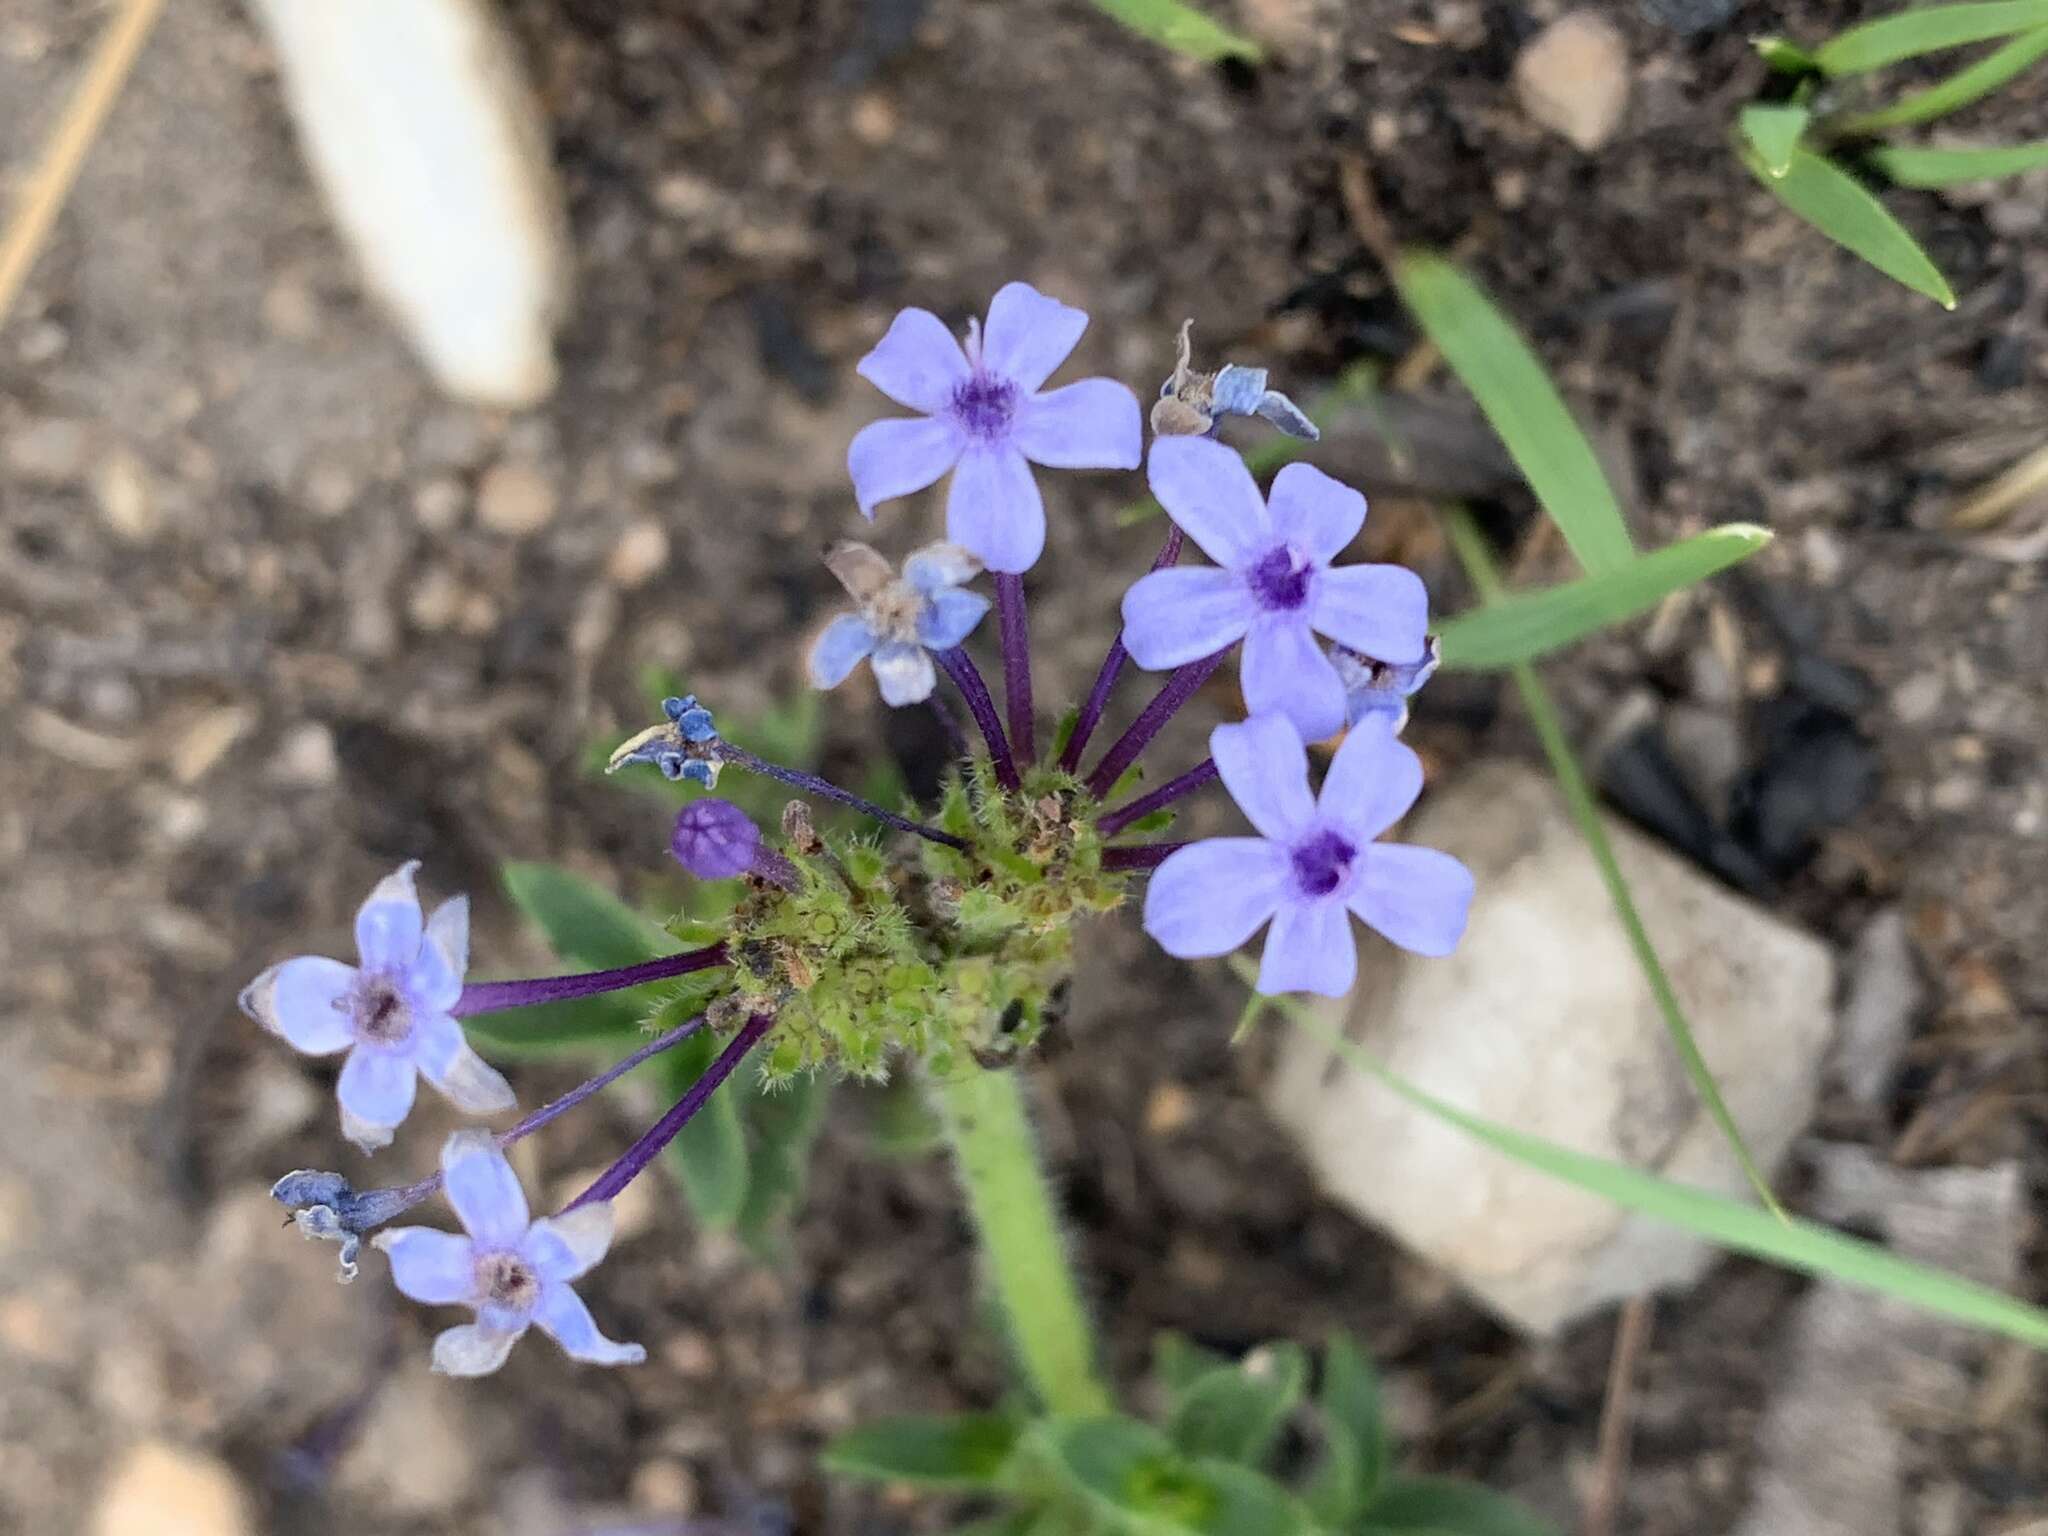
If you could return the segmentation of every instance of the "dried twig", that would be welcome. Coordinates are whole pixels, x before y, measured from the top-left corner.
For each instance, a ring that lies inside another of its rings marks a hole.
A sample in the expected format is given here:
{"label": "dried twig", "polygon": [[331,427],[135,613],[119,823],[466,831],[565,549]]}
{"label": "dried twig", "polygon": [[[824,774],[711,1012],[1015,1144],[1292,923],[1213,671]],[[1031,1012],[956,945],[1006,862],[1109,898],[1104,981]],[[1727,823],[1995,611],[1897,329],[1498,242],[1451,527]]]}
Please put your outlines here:
{"label": "dried twig", "polygon": [[1607,1379],[1599,1435],[1595,1479],[1587,1500],[1581,1531],[1583,1536],[1612,1536],[1629,1464],[1637,1361],[1650,1336],[1655,1302],[1646,1295],[1629,1300],[1620,1315]]}

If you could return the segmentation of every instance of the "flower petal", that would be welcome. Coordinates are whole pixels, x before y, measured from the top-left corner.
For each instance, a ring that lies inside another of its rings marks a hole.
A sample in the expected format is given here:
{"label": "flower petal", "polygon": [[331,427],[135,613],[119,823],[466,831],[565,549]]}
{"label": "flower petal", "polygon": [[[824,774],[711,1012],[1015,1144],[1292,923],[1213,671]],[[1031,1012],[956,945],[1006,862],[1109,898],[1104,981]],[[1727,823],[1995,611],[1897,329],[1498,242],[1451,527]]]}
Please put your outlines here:
{"label": "flower petal", "polygon": [[807,658],[808,677],[812,687],[823,690],[835,687],[849,675],[859,662],[872,653],[875,643],[875,635],[858,613],[842,614],[826,626],[813,643]]}
{"label": "flower petal", "polygon": [[425,927],[425,941],[409,974],[409,991],[413,1005],[433,1012],[451,1009],[460,995],[469,954],[469,907],[467,895],[458,895],[441,902],[430,916]]}
{"label": "flower petal", "polygon": [[610,1202],[592,1202],[556,1216],[535,1221],[520,1245],[520,1252],[545,1281],[564,1282],[575,1280],[604,1259],[614,1235],[614,1211]]}
{"label": "flower petal", "polygon": [[981,363],[986,371],[1005,378],[1026,393],[1035,392],[1070,355],[1088,325],[1087,313],[1047,297],[1026,283],[1012,282],[1000,289],[990,303],[982,342]]}
{"label": "flower petal", "polygon": [[1357,536],[1368,511],[1364,495],[1309,464],[1296,462],[1282,468],[1272,482],[1268,505],[1274,531],[1287,542],[1311,556],[1319,565],[1330,562]]}
{"label": "flower petal", "polygon": [[1172,853],[1152,874],[1145,896],[1143,926],[1161,947],[1176,958],[1201,958],[1229,953],[1244,943],[1280,906],[1290,877],[1286,850],[1262,838],[1221,838],[1201,841]]}
{"label": "flower petal", "polygon": [[1213,567],[1165,569],[1147,574],[1134,583],[1123,598],[1124,645],[1140,668],[1162,670],[1209,656],[1241,639],[1257,615],[1257,605],[1237,573]]}
{"label": "flower petal", "polygon": [[927,597],[936,596],[939,591],[960,586],[980,573],[983,565],[971,552],[957,545],[942,540],[925,546],[907,557],[903,565],[903,577],[914,590]]}
{"label": "flower petal", "polygon": [[1139,403],[1131,390],[1115,380],[1095,377],[1026,399],[1018,409],[1011,440],[1031,461],[1047,467],[1077,469],[1136,469],[1143,460],[1143,435]]}
{"label": "flower petal", "polygon": [[969,364],[956,338],[938,316],[917,307],[900,311],[876,346],[859,361],[856,371],[899,404],[928,415],[938,414],[950,403],[954,390],[970,376]]}
{"label": "flower petal", "polygon": [[1290,846],[1299,840],[1315,820],[1317,806],[1309,785],[1309,760],[1300,734],[1283,714],[1258,714],[1241,723],[1218,726],[1211,733],[1210,748],[1221,779],[1239,808],[1262,836]]}
{"label": "flower petal", "polygon": [[464,1226],[481,1247],[492,1250],[512,1249],[524,1236],[531,1220],[527,1202],[516,1175],[492,1134],[477,1128],[453,1132],[444,1144],[441,1156],[445,1193]]}
{"label": "flower petal", "polygon": [[917,618],[917,636],[922,645],[934,651],[948,650],[960,645],[977,626],[990,607],[990,602],[979,594],[954,588],[944,588],[933,593]]}
{"label": "flower petal", "polygon": [[415,1024],[417,1039],[414,1055],[419,1071],[462,1112],[476,1115],[493,1114],[514,1107],[517,1100],[507,1080],[470,1047],[460,1023],[443,1012],[419,1018]]}
{"label": "flower petal", "polygon": [[438,1335],[433,1346],[432,1365],[433,1372],[458,1377],[477,1377],[493,1373],[501,1367],[524,1330],[504,1331],[488,1327],[480,1322],[447,1329]]}
{"label": "flower petal", "polygon": [[1264,948],[1258,984],[1258,991],[1269,996],[1289,992],[1307,992],[1339,998],[1350,991],[1356,979],[1356,943],[1350,929],[1349,915],[1342,901],[1324,899],[1285,904],[1276,916]]}
{"label": "flower petal", "polygon": [[362,969],[405,972],[418,954],[425,925],[414,885],[414,874],[420,862],[414,859],[380,881],[358,911],[354,927]]}
{"label": "flower petal", "polygon": [[1463,936],[1474,891],[1474,877],[1460,861],[1437,850],[1404,844],[1377,844],[1361,852],[1359,871],[1346,901],[1363,922],[1400,947],[1428,957],[1451,954]]}
{"label": "flower petal", "polygon": [[304,1054],[322,1055],[345,1049],[355,1041],[350,997],[358,972],[352,967],[324,957],[302,956],[271,966],[244,989],[238,1001],[245,1014]]}
{"label": "flower petal", "polygon": [[341,1109],[344,1135],[363,1150],[371,1151],[390,1142],[392,1131],[404,1120],[415,1099],[417,1074],[411,1055],[360,1045],[348,1056],[337,1081],[337,1096]]}
{"label": "flower petal", "polygon": [[1427,591],[1418,575],[1406,568],[1389,564],[1368,564],[1329,569],[1319,573],[1312,583],[1308,612],[1313,629],[1374,659],[1395,664],[1416,662],[1424,656],[1428,621]]}
{"label": "flower petal", "polygon": [[950,422],[935,418],[891,418],[871,423],[854,436],[848,451],[848,465],[860,511],[871,520],[879,503],[917,492],[937,482],[959,459],[964,442]]}
{"label": "flower petal", "polygon": [[430,1306],[472,1301],[477,1294],[474,1245],[467,1237],[424,1227],[407,1226],[382,1230],[371,1237],[372,1245],[387,1253],[395,1287],[410,1299]]}
{"label": "flower petal", "polygon": [[573,1358],[586,1363],[601,1365],[630,1365],[643,1363],[646,1358],[645,1348],[637,1343],[619,1343],[606,1338],[600,1333],[582,1300],[569,1285],[557,1282],[543,1283],[540,1299],[533,1320]]}
{"label": "flower petal", "polygon": [[1155,437],[1147,465],[1150,489],[1170,516],[1216,564],[1235,569],[1247,566],[1274,543],[1265,502],[1252,475],[1237,452],[1209,439],[1189,436]]}
{"label": "flower petal", "polygon": [[1322,787],[1319,808],[1323,821],[1342,827],[1363,844],[1376,839],[1408,812],[1422,791],[1424,774],[1420,758],[1413,750],[1395,738],[1393,717],[1383,712],[1361,721],[1350,730],[1334,757]]}
{"label": "flower petal", "polygon": [[1240,662],[1241,685],[1248,709],[1253,714],[1276,712],[1287,715],[1304,741],[1320,741],[1343,728],[1347,701],[1338,671],[1314,640],[1300,611],[1262,613],[1247,632]]}
{"label": "flower petal", "polygon": [[1008,574],[1024,573],[1039,559],[1045,543],[1046,525],[1041,496],[1028,462],[1020,452],[1008,444],[974,445],[961,455],[947,495],[947,539],[968,549],[991,571]]}
{"label": "flower petal", "polygon": [[901,707],[922,702],[930,697],[936,685],[936,671],[930,655],[922,646],[907,642],[890,642],[876,649],[871,664],[881,696],[891,707]]}

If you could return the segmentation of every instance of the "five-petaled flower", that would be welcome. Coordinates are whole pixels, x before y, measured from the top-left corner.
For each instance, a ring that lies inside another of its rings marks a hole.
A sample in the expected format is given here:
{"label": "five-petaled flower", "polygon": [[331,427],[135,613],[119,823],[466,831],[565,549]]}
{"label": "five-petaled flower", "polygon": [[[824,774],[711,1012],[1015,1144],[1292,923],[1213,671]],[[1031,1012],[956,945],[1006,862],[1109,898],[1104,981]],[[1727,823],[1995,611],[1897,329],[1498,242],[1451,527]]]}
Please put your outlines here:
{"label": "five-petaled flower", "polygon": [[985,331],[971,321],[964,349],[935,314],[914,307],[900,312],[878,344],[858,364],[858,371],[893,400],[923,414],[922,418],[883,420],[861,429],[850,446],[848,462],[861,512],[872,519],[877,504],[925,489],[953,470],[947,509],[947,538],[971,551],[994,572],[1012,574],[1028,571],[1042,553],[1046,530],[1043,505],[1030,463],[1052,468],[1134,469],[1143,455],[1139,401],[1125,385],[1095,377],[1040,394],[1040,388],[1078,344],[1089,317],[1017,281],[1004,285],[990,303]]}
{"label": "five-petaled flower", "polygon": [[1349,733],[1333,759],[1318,799],[1310,790],[1307,754],[1300,735],[1284,716],[1268,713],[1212,732],[1211,751],[1223,782],[1259,835],[1204,840],[1175,851],[1153,874],[1144,905],[1144,927],[1167,952],[1179,958],[1209,957],[1234,951],[1271,919],[1257,986],[1264,994],[1297,991],[1343,996],[1355,982],[1356,956],[1347,914],[1353,914],[1399,946],[1424,955],[1448,955],[1463,934],[1474,886],[1467,867],[1443,852],[1374,841],[1407,812],[1421,791],[1424,776],[1417,754],[1395,739],[1386,716],[1372,718]]}
{"label": "five-petaled flower", "polygon": [[414,886],[415,860],[381,881],[358,911],[354,926],[360,965],[310,955],[288,959],[264,971],[240,995],[243,1012],[305,1054],[348,1053],[336,1086],[344,1134],[366,1152],[387,1144],[413,1104],[418,1076],[423,1075],[460,1109],[476,1115],[512,1108],[515,1098],[506,1080],[472,1050],[451,1011],[461,994],[468,953],[467,897],[447,899],[425,922]]}
{"label": "five-petaled flower", "polygon": [[1151,488],[1172,519],[1217,563],[1217,568],[1168,568],[1141,577],[1124,597],[1125,646],[1139,666],[1158,671],[1200,660],[1242,639],[1241,682],[1249,711],[1284,713],[1309,741],[1335,734],[1346,722],[1346,688],[1335,665],[1314,640],[1316,633],[1391,665],[1419,662],[1426,655],[1427,595],[1419,576],[1393,564],[1332,567],[1330,563],[1358,534],[1367,513],[1363,496],[1307,464],[1289,464],[1275,478],[1269,503],[1237,452],[1197,436],[1155,439],[1148,466]]}
{"label": "five-petaled flower", "polygon": [[987,599],[962,587],[981,570],[981,560],[960,545],[942,542],[927,546],[906,558],[900,578],[876,550],[853,541],[840,541],[826,555],[827,564],[859,606],[831,622],[813,643],[807,663],[812,686],[828,690],[844,680],[863,658],[869,661],[884,702],[896,707],[928,700],[937,682],[931,653],[951,650],[963,642],[990,608]]}
{"label": "five-petaled flower", "polygon": [[441,1157],[445,1193],[468,1232],[468,1237],[422,1227],[390,1227],[371,1239],[389,1257],[395,1286],[407,1297],[427,1305],[463,1305],[475,1309],[476,1321],[445,1330],[435,1339],[432,1361],[435,1371],[456,1376],[480,1376],[497,1370],[528,1326],[539,1325],[574,1359],[600,1365],[638,1364],[645,1360],[644,1347],[605,1339],[571,1284],[603,1259],[611,1241],[614,1216],[609,1202],[592,1202],[550,1218],[531,1220],[525,1195],[506,1158],[488,1131],[456,1131],[445,1143]]}

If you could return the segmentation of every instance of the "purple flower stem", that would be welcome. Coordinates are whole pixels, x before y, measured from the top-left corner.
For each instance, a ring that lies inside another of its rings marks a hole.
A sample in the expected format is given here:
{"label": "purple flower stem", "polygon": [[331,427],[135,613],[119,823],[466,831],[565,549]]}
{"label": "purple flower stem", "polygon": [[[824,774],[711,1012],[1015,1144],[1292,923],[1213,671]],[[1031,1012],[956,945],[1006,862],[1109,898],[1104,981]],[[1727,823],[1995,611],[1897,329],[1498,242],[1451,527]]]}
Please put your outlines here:
{"label": "purple flower stem", "polygon": [[1004,789],[1015,791],[1022,783],[992,700],[977,668],[963,649],[957,647],[932,653],[935,661],[947,674],[961,694],[988,745],[998,781]]}
{"label": "purple flower stem", "polygon": [[610,970],[551,977],[466,984],[450,1012],[455,1017],[536,1004],[572,1000],[672,978],[724,964],[728,956],[723,943]]}
{"label": "purple flower stem", "polygon": [[1098,764],[1085,783],[1088,790],[1098,798],[1112,790],[1120,778],[1179,709],[1193,697],[1228,655],[1228,647],[1208,657],[1180,666]]}
{"label": "purple flower stem", "polygon": [[[1123,643],[1123,632],[1121,627],[1104,660],[1059,760],[1059,767],[1067,773],[1077,772],[1082,754],[1099,722],[1128,655]],[[1155,572],[1177,563],[1184,541],[1182,530],[1175,524],[1171,529],[1165,544],[1151,568]]]}
{"label": "purple flower stem", "polygon": [[1108,848],[1103,851],[1103,869],[1113,872],[1129,872],[1146,871],[1155,868],[1175,852],[1190,845],[1189,841],[1168,841],[1137,846]]}
{"label": "purple flower stem", "polygon": [[995,580],[1010,742],[1015,755],[1028,763],[1036,758],[1028,621],[1022,574],[997,572]]}
{"label": "purple flower stem", "polygon": [[894,829],[963,851],[970,847],[965,841],[938,829],[901,816],[815,775],[774,764],[730,743],[720,742],[715,749],[719,761],[769,777],[822,798],[850,807]]}
{"label": "purple flower stem", "polygon": [[1096,824],[1098,833],[1105,839],[1112,838],[1134,822],[1171,803],[1217,778],[1218,770],[1213,758],[1206,758],[1200,764],[1149,793],[1099,817]]}
{"label": "purple flower stem", "polygon": [[610,1200],[623,1190],[683,1129],[776,1021],[772,1012],[752,1014],[740,1031],[668,1112],[580,1194],[563,1207],[563,1214],[590,1203]]}

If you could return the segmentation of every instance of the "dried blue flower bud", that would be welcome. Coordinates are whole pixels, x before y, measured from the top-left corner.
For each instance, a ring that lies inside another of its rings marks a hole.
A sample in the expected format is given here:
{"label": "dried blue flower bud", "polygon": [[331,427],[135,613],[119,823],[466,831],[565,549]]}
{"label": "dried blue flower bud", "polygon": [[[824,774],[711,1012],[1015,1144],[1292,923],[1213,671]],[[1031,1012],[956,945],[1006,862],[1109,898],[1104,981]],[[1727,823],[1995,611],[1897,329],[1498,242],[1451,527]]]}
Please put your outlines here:
{"label": "dried blue flower bud", "polygon": [[342,1174],[310,1169],[291,1171],[273,1184],[270,1195],[292,1213],[292,1220],[304,1238],[340,1243],[338,1280],[346,1285],[358,1274],[357,1260],[364,1237],[374,1228],[389,1221],[423,1198],[408,1189],[381,1189],[358,1195]]}
{"label": "dried blue flower bud", "polygon": [[694,695],[664,698],[663,709],[668,722],[641,731],[620,745],[607,760],[607,774],[633,763],[651,763],[668,781],[690,781],[709,789],[715,788],[722,766],[717,753],[722,742],[711,711],[698,702]]}
{"label": "dried blue flower bud", "polygon": [[1160,436],[1210,436],[1223,416],[1257,416],[1288,435],[1309,441],[1319,441],[1319,429],[1287,395],[1268,388],[1268,370],[1228,364],[1214,373],[1199,372],[1191,367],[1191,322],[1185,322],[1180,332],[1176,368],[1164,382],[1151,416],[1154,433]]}

